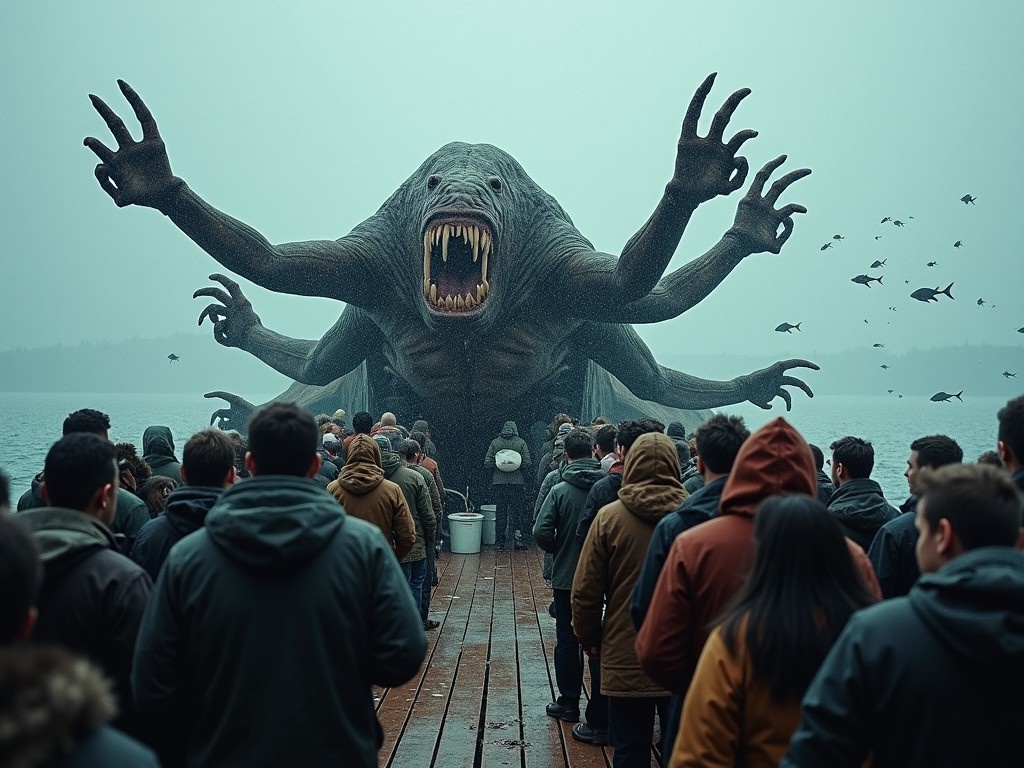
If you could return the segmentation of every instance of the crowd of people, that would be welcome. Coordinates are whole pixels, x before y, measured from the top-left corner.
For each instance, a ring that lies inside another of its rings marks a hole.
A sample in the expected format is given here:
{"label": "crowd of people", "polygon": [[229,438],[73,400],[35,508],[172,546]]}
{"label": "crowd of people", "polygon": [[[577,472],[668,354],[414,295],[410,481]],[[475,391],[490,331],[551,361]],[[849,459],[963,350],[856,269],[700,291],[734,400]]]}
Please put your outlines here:
{"label": "crowd of people", "polygon": [[[559,413],[534,446],[507,420],[482,456],[500,549],[541,547],[553,598],[555,694],[546,714],[573,724],[571,737],[587,745],[612,745],[614,766],[701,766],[1018,765],[1014,725],[1024,713],[1024,534],[1024,397],[1017,397],[996,414],[995,454],[968,465],[953,437],[932,434],[910,442],[907,463],[908,498],[896,507],[871,478],[875,450],[864,436],[836,436],[827,456],[781,417],[751,434],[740,418],[716,414],[691,432],[650,418],[584,425]],[[109,442],[110,417],[89,408],[72,413],[13,512],[8,481],[0,472],[0,766],[83,766],[375,765],[383,737],[373,706],[371,686],[398,686],[416,676],[437,623],[429,614],[446,509],[440,460],[426,421],[405,428],[394,413],[314,416],[291,403],[271,403],[255,412],[245,434],[209,428],[188,437],[179,459],[168,427],[147,427],[140,446]],[[585,667],[592,683],[582,711]]]}

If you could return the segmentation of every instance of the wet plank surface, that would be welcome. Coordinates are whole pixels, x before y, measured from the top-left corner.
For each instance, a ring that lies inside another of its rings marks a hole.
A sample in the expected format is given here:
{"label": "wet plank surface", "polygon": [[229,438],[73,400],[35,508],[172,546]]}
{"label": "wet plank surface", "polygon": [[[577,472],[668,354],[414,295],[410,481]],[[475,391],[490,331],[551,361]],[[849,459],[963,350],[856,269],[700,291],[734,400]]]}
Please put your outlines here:
{"label": "wet plank surface", "polygon": [[442,623],[439,629],[428,631],[428,656],[418,676],[403,687],[376,691],[378,717],[386,733],[378,764],[392,768],[467,766],[490,768],[610,768],[612,751],[573,741],[570,725],[546,716],[544,707],[555,698],[553,657],[555,625],[547,610],[552,596],[542,577],[542,553],[536,549],[525,552],[499,552],[487,546],[480,555],[445,554],[437,559],[439,582],[432,599],[430,617]]}

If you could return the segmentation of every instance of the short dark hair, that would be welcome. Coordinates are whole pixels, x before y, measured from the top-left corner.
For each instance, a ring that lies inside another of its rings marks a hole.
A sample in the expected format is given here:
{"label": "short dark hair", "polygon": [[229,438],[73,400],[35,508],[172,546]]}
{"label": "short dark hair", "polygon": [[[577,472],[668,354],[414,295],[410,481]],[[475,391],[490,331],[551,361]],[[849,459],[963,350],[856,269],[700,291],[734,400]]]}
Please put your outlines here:
{"label": "short dark hair", "polygon": [[825,458],[821,449],[816,444],[809,444],[815,462],[816,468],[819,472],[823,470]]}
{"label": "short dark hair", "polygon": [[70,413],[63,423],[62,434],[66,435],[74,433],[89,433],[99,435],[108,432],[110,428],[110,421],[108,415],[97,410],[86,408]]}
{"label": "short dark hair", "polygon": [[571,459],[581,459],[590,457],[593,452],[593,440],[587,431],[580,429],[574,429],[567,434],[563,441],[563,447],[565,455]]}
{"label": "short dark hair", "polygon": [[295,402],[273,402],[255,411],[248,424],[248,441],[249,451],[258,474],[265,475],[287,475],[304,477],[309,470],[320,443],[320,433],[312,416]]}
{"label": "short dark hair", "polygon": [[135,479],[138,484],[143,483],[152,476],[153,472],[148,462],[138,456],[136,446],[131,443],[117,443],[115,447],[117,454],[119,472],[129,471]]}
{"label": "short dark hair", "polygon": [[33,535],[14,517],[3,514],[0,518],[0,646],[11,644],[22,626],[29,610],[35,603],[43,576],[43,571],[39,551]]}
{"label": "short dark hair", "polygon": [[997,467],[1003,467],[1003,464],[998,453],[998,452],[990,450],[982,453],[978,456],[975,463],[980,464],[986,464]]}
{"label": "short dark hair", "polygon": [[1024,463],[1024,394],[1011,400],[997,413],[998,423],[998,440],[1002,441],[1013,453],[1018,462]]}
{"label": "short dark hair", "polygon": [[962,463],[963,457],[963,451],[954,439],[944,435],[933,435],[919,438],[913,441],[910,447],[911,451],[918,451],[917,463],[919,467],[928,467],[934,469],[950,464]]}
{"label": "short dark hair", "polygon": [[369,412],[361,411],[353,415],[352,420],[352,428],[355,434],[369,434],[374,424],[374,418]]}
{"label": "short dark hair", "polygon": [[44,465],[45,486],[51,505],[84,511],[97,490],[110,483],[114,482],[118,475],[116,464],[116,450],[113,444],[92,433],[84,432],[73,432],[63,437],[52,446],[47,454]]}
{"label": "short dark hair", "polygon": [[399,443],[397,452],[407,460],[413,460],[421,451],[421,446],[416,440],[409,438],[400,441]]}
{"label": "short dark hair", "polygon": [[424,450],[427,438],[424,432],[417,430],[413,430],[410,434],[410,439],[416,441],[422,450]]}
{"label": "short dark hair", "polygon": [[182,468],[187,479],[187,485],[193,486],[220,487],[234,466],[235,456],[235,443],[222,429],[208,428],[195,433],[185,444],[182,455]]}
{"label": "short dark hair", "polygon": [[0,470],[0,507],[10,507],[10,491],[9,478]]}
{"label": "short dark hair", "polygon": [[948,520],[965,550],[988,546],[1012,547],[1017,544],[1023,517],[1021,497],[1012,479],[1004,470],[987,465],[969,464],[951,464],[938,469],[925,469],[917,476],[923,514],[931,530],[936,530],[941,519]]}
{"label": "short dark hair", "polygon": [[712,473],[723,474],[730,472],[740,449],[750,434],[742,417],[715,414],[697,428],[695,435],[697,454]]}
{"label": "short dark hair", "polygon": [[855,436],[845,436],[830,444],[833,455],[833,469],[837,463],[842,464],[852,479],[869,477],[874,465],[874,451],[871,442]]}
{"label": "short dark hair", "polygon": [[594,436],[594,444],[600,447],[606,452],[610,452],[614,450],[618,429],[613,425],[608,424],[600,427],[596,432]]}
{"label": "short dark hair", "polygon": [[621,422],[618,427],[616,438],[616,442],[618,446],[622,447],[623,451],[627,452],[638,437],[643,434],[653,432],[663,432],[665,426],[652,419],[642,419],[640,420],[629,420]]}

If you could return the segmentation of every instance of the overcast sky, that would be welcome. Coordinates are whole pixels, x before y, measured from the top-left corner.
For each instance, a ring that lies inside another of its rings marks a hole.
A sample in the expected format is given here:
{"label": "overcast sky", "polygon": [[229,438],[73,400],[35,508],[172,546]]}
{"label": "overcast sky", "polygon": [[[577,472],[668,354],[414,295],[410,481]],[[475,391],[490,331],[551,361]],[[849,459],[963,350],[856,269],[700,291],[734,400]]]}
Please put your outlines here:
{"label": "overcast sky", "polygon": [[[743,148],[753,171],[783,151],[791,158],[783,170],[806,166],[814,172],[782,200],[808,207],[782,254],[750,256],[701,306],[670,322],[638,329],[658,356],[676,353],[691,343],[773,359],[884,343],[892,351],[950,343],[1024,344],[1022,294],[1024,229],[1020,132],[1024,112],[1024,5],[1018,2],[697,3],[489,2],[305,2],[43,3],[9,0],[0,9],[4,175],[0,216],[4,255],[0,294],[0,349],[166,334],[191,327],[205,302],[190,297],[219,266],[155,210],[115,207],[93,178],[94,156],[81,143],[89,134],[113,144],[86,94],[100,94],[139,132],[114,80],[124,77],[146,101],[160,125],[175,173],[214,206],[250,224],[273,242],[341,237],[363,220],[432,152],[448,141],[487,142],[505,149],[558,201],[597,248],[615,254],[649,215],[671,175],[679,126],[692,92],[709,72],[719,72],[701,126],[734,88],[751,87],[729,129],[755,128],[761,135]],[[318,339],[337,317],[341,306],[328,300],[282,296],[243,283],[265,325],[288,335]],[[741,192],[706,203],[695,214],[670,269],[705,251],[729,227]],[[925,305],[910,298],[912,289],[950,284],[957,300]],[[869,288],[849,282],[857,274],[884,275],[884,285]],[[773,331],[783,321],[802,324],[800,335]],[[879,222],[884,215],[907,222],[901,230]],[[884,270],[868,269],[875,259],[888,259]],[[977,206],[959,202],[964,194],[977,195]]]}

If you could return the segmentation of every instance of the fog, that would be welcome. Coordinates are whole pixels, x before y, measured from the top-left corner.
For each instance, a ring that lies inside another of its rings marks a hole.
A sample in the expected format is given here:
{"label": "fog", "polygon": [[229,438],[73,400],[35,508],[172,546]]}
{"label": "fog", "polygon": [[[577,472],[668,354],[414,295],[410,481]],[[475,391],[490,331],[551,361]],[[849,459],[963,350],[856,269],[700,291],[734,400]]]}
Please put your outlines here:
{"label": "fog", "polygon": [[[194,327],[205,301],[190,298],[220,266],[157,212],[143,208],[117,209],[92,176],[96,158],[81,143],[89,135],[115,145],[86,95],[99,94],[141,135],[114,81],[123,77],[140,93],[158,121],[175,173],[214,206],[248,223],[274,242],[338,238],[371,215],[429,154],[448,141],[487,142],[505,149],[557,200],[598,249],[615,254],[650,215],[671,175],[680,124],[693,91],[710,71],[719,72],[700,127],[735,88],[751,87],[726,135],[751,127],[761,134],[743,147],[752,172],[782,152],[790,156],[783,170],[814,169],[780,200],[807,206],[782,254],[753,254],[703,303],[675,320],[637,328],[659,359],[684,360],[688,349],[778,359],[884,346],[887,355],[944,345],[988,344],[1016,349],[1008,369],[1024,368],[1022,280],[1021,152],[1024,5],[1007,2],[937,7],[927,2],[786,3],[784,13],[763,3],[700,4],[663,1],[639,4],[430,2],[266,4],[186,1],[155,7],[125,2],[42,4],[11,0],[0,11],[5,170],[0,225],[4,241],[0,349],[161,337],[189,331],[215,345],[208,326]],[[341,307],[330,300],[285,296],[242,282],[264,324],[285,335],[318,339],[337,318]],[[729,226],[742,191],[701,205],[668,269],[675,269],[710,248]],[[909,297],[918,288],[952,284],[954,299],[925,304]],[[852,276],[884,274],[884,284],[857,285]],[[775,332],[782,322],[802,324],[800,332]]]}

